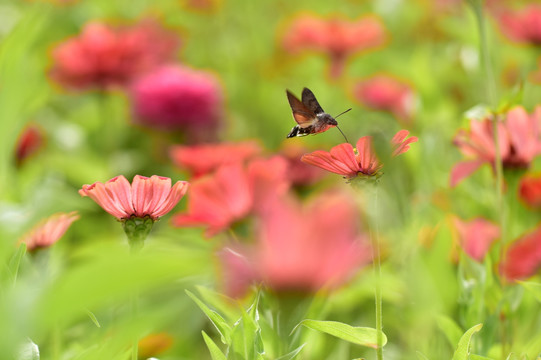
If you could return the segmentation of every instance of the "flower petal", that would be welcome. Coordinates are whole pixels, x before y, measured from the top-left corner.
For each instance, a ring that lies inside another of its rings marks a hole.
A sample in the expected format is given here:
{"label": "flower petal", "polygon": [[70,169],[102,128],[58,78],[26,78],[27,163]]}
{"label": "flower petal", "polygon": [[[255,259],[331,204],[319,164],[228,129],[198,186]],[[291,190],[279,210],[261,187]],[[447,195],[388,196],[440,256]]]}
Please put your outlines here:
{"label": "flower petal", "polygon": [[485,160],[477,160],[466,161],[460,162],[455,165],[451,171],[450,182],[450,187],[455,187],[458,183],[471,174],[476,171],[479,167],[485,163]]}

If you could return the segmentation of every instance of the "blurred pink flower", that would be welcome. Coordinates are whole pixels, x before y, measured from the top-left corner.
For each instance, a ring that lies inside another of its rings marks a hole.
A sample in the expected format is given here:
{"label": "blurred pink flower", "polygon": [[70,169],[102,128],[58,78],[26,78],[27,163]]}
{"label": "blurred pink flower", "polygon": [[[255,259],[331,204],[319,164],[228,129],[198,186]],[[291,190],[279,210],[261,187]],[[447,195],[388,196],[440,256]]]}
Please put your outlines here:
{"label": "blurred pink flower", "polygon": [[254,141],[247,141],[236,143],[218,143],[194,145],[189,146],[179,145],[172,146],[170,150],[170,155],[174,164],[180,168],[189,170],[194,177],[198,177],[212,172],[224,164],[241,163],[261,153],[262,149],[258,143]]}
{"label": "blurred pink flower", "polygon": [[274,203],[271,209],[260,218],[259,237],[254,245],[231,253],[225,261],[224,266],[229,267],[224,274],[226,283],[231,291],[242,294],[244,289],[253,281],[262,281],[275,291],[287,291],[316,292],[323,287],[334,288],[349,280],[360,267],[370,261],[371,255],[367,236],[359,231],[359,213],[351,197],[343,194],[334,193],[320,195],[308,204],[304,206],[293,198],[286,197]]}
{"label": "blurred pink flower", "polygon": [[465,221],[455,216],[453,220],[454,225],[458,233],[458,240],[459,244],[465,253],[478,262],[482,262],[490,247],[500,236],[500,231],[497,225],[489,221],[479,217],[469,221]]}
{"label": "blurred pink flower", "polygon": [[176,35],[163,29],[160,25],[153,21],[146,20],[130,27],[114,27],[98,22],[93,22],[86,25],[79,36],[68,39],[54,48],[52,53],[53,65],[51,72],[51,77],[60,84],[68,88],[79,89],[95,88],[106,89],[111,87],[128,85],[134,78],[155,67],[172,59],[179,46],[179,41]]}
{"label": "blurred pink flower", "polygon": [[521,200],[531,208],[541,208],[541,174],[529,174],[522,177],[520,181],[519,188],[519,195]]}
{"label": "blurred pink flower", "polygon": [[304,50],[313,51],[325,54],[330,57],[330,77],[337,78],[342,74],[346,60],[355,53],[382,46],[386,42],[387,36],[383,23],[378,17],[368,16],[352,21],[342,19],[335,17],[326,19],[310,15],[296,17],[287,29],[282,41],[283,46],[286,51],[295,54]]}
{"label": "blurred pink flower", "polygon": [[290,142],[286,142],[280,151],[281,155],[287,160],[288,164],[287,176],[293,185],[300,186],[308,186],[314,184],[325,176],[325,172],[321,169],[310,165],[301,161],[301,157],[306,153],[306,149],[299,145]]}
{"label": "blurred pink flower", "polygon": [[69,213],[57,213],[43,220],[39,223],[19,240],[20,243],[26,243],[27,251],[31,252],[43,248],[49,247],[58,241],[65,233],[73,222],[79,219],[79,217],[76,212],[71,212]]}
{"label": "blurred pink flower", "polygon": [[541,5],[532,3],[517,11],[514,11],[508,8],[503,11],[502,9],[497,17],[501,30],[507,37],[513,41],[521,43],[529,43],[535,45],[541,45]]}
{"label": "blurred pink flower", "polygon": [[[516,106],[508,112],[504,121],[498,122],[500,153],[504,167],[520,167],[527,168],[531,162],[541,151],[541,106],[536,107],[532,115],[528,115],[524,107]],[[454,139],[454,143],[468,159],[460,162],[453,167],[450,180],[451,186],[455,186],[462,180],[478,169],[482,164],[489,164],[494,168],[496,152],[493,136],[493,123],[492,119],[487,118],[482,120],[471,120],[471,131],[460,130]]]}
{"label": "blurred pink flower", "polygon": [[15,157],[16,165],[19,166],[29,157],[37,152],[43,147],[44,143],[44,135],[42,129],[35,125],[30,125],[24,128],[16,144]]}
{"label": "blurred pink flower", "polygon": [[133,85],[131,93],[134,114],[138,123],[151,128],[170,131],[183,130],[209,136],[217,132],[224,112],[224,99],[223,92],[220,82],[214,75],[208,72],[195,70],[181,66],[166,66],[149,73],[142,77]]}
{"label": "blurred pink flower", "polygon": [[170,178],[154,175],[149,178],[144,176],[136,175],[131,185],[124,176],[120,175],[113,178],[105,183],[97,182],[91,185],[84,185],[79,192],[81,196],[88,196],[106,211],[121,221],[127,220],[132,217],[143,218],[148,216],[155,221],[169,212],[177,204],[187,191],[188,183],[184,181],[177,181],[173,186]]}
{"label": "blurred pink flower", "polygon": [[[357,176],[366,177],[378,176],[380,171],[383,166],[378,159],[372,145],[372,139],[369,135],[359,138],[355,150],[352,145],[348,143],[341,144],[334,147],[328,152],[319,150],[303,156],[301,160],[306,163],[316,166],[328,171],[344,176],[349,179],[357,178]],[[414,142],[418,141],[417,137],[407,137],[409,133],[407,130],[401,130],[392,138],[393,156],[397,156],[409,150],[409,145]]]}
{"label": "blurred pink flower", "polygon": [[194,181],[191,188],[187,214],[175,215],[172,220],[173,224],[178,227],[191,226],[208,226],[204,236],[210,237],[230,227],[234,222],[239,221],[254,212],[263,212],[278,197],[288,189],[288,184],[285,173],[287,165],[284,160],[278,157],[274,157],[270,159],[255,159],[245,166],[239,163],[235,163],[223,165],[214,173],[198,179]]}
{"label": "blurred pink flower", "polygon": [[536,274],[541,267],[541,227],[538,227],[532,232],[522,236],[510,245],[505,254],[502,262],[499,266],[500,274],[509,281],[526,279]]}
{"label": "blurred pink flower", "polygon": [[407,123],[411,122],[415,107],[416,98],[412,88],[406,83],[386,75],[378,75],[369,79],[358,82],[355,86],[354,93],[357,100],[362,104],[373,109],[387,111],[391,113],[398,119]]}

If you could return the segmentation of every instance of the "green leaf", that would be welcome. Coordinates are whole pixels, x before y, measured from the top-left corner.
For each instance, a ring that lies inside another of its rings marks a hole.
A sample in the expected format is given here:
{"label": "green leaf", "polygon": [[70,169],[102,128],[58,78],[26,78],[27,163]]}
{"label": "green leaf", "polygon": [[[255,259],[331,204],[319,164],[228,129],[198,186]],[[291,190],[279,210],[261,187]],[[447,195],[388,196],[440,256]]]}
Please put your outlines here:
{"label": "green leaf", "polygon": [[96,326],[96,327],[101,328],[101,326],[97,318],[89,309],[85,310],[87,314],[92,321]]}
{"label": "green leaf", "polygon": [[192,293],[190,291],[186,290],[187,295],[192,299],[205,314],[213,324],[215,326],[221,337],[221,341],[225,344],[230,344],[231,340],[231,334],[232,330],[230,326],[226,322],[221,315],[207,306],[201,301]]}
{"label": "green leaf", "polygon": [[261,330],[258,323],[258,313],[257,308],[259,300],[259,291],[254,301],[254,302],[247,311],[243,311],[242,316],[236,323],[232,331],[230,353],[232,360],[238,359],[241,360],[258,358],[264,353],[261,335]]}
{"label": "green leaf", "polygon": [[416,351],[417,356],[419,360],[429,360],[425,355],[418,351]]}
{"label": "green leaf", "polygon": [[302,345],[295,349],[289,353],[279,357],[275,360],[291,360],[295,358],[302,350],[306,344],[302,344]]}
{"label": "green leaf", "polygon": [[453,348],[459,341],[463,333],[462,329],[450,318],[442,315],[437,318],[437,323],[440,330],[444,333]]}
{"label": "green leaf", "polygon": [[[364,327],[354,327],[343,323],[331,321],[322,321],[306,319],[301,322],[293,329],[292,333],[301,325],[311,329],[323,332],[334,336],[352,343],[373,348],[377,348],[377,333],[376,329]],[[382,333],[382,347],[387,343],[386,335]]]}
{"label": "green leaf", "polygon": [[479,332],[483,325],[484,324],[478,324],[467,330],[464,334],[459,341],[458,346],[453,356],[452,360],[468,360],[469,353],[469,349],[471,338],[475,332]]}
{"label": "green leaf", "polygon": [[534,282],[518,281],[518,283],[534,296],[537,301],[541,303],[541,284],[539,283]]}
{"label": "green leaf", "polygon": [[20,264],[22,258],[26,252],[26,243],[22,242],[19,246],[16,252],[12,257],[9,262],[9,271],[11,275],[11,279],[13,284],[15,284]]}
{"label": "green leaf", "polygon": [[212,360],[224,360],[228,359],[226,357],[221,351],[211,338],[203,331],[202,330],[202,335],[211,355]]}
{"label": "green leaf", "polygon": [[469,360],[494,360],[494,359],[478,355],[472,354],[470,355],[469,356]]}

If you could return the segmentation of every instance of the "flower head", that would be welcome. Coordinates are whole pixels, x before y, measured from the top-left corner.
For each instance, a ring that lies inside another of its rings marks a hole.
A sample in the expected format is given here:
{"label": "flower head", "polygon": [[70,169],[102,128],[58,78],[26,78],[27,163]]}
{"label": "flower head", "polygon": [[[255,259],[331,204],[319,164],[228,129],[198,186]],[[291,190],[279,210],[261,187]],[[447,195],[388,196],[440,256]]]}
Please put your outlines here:
{"label": "flower head", "polygon": [[515,280],[521,280],[533,276],[541,267],[541,226],[534,230],[534,231],[522,236],[510,245],[505,254],[502,262],[499,267],[500,273],[505,278],[510,281]]}
{"label": "flower head", "polygon": [[522,177],[520,181],[519,188],[519,195],[521,200],[531,208],[541,208],[541,177],[539,174],[535,175],[531,174]]}
{"label": "flower head", "polygon": [[176,166],[187,169],[191,172],[194,177],[198,177],[212,172],[224,164],[240,163],[261,153],[261,148],[258,143],[251,141],[236,143],[227,143],[205,144],[187,146],[181,145],[171,146],[170,153],[171,158]]}
{"label": "flower head", "polygon": [[329,56],[331,63],[331,76],[335,78],[340,76],[343,71],[344,65],[348,57],[358,52],[381,46],[385,43],[387,37],[385,31],[384,25],[379,18],[372,16],[365,17],[352,21],[336,18],[325,19],[309,15],[304,15],[295,19],[286,31],[286,34],[283,39],[283,46],[288,52],[295,53],[306,50],[313,51],[325,54]]}
{"label": "flower head", "polygon": [[98,22],[93,22],[86,25],[79,36],[67,40],[53,49],[53,67],[51,71],[51,77],[63,86],[74,89],[83,89],[92,88],[105,89],[116,86],[124,86],[130,83],[136,77],[158,65],[170,60],[178,48],[179,42],[176,36],[160,27],[156,22],[146,20],[132,27],[114,27]]}
{"label": "flower head", "polygon": [[19,240],[19,242],[25,243],[28,251],[30,252],[41,248],[45,248],[50,246],[57,242],[65,233],[73,222],[79,219],[79,217],[76,212],[71,212],[69,213],[57,213],[43,220]]}
{"label": "flower head", "polygon": [[384,75],[379,75],[357,83],[354,89],[354,93],[359,102],[370,108],[377,110],[381,110],[390,112],[400,120],[407,122],[411,121],[415,107],[415,96],[413,91],[409,85],[390,76]]}
{"label": "flower head", "polygon": [[498,226],[491,222],[482,218],[476,218],[470,221],[464,221],[455,216],[453,223],[458,233],[458,241],[464,252],[480,263],[484,258],[490,247],[500,236],[500,231]]}
{"label": "flower head", "polygon": [[104,210],[117,218],[118,220],[123,221],[133,217],[142,218],[148,217],[155,221],[169,212],[177,204],[187,191],[188,185],[187,181],[177,181],[172,187],[171,178],[154,175],[149,178],[144,176],[136,175],[131,185],[124,176],[120,175],[109,180],[104,184],[100,182],[96,182],[91,185],[84,185],[79,192],[82,196],[88,196],[104,209]]}
{"label": "flower head", "polygon": [[[334,147],[328,152],[319,150],[303,156],[301,160],[306,163],[319,167],[331,172],[344,176],[350,180],[358,176],[365,177],[371,177],[378,176],[383,165],[379,161],[373,148],[372,143],[372,139],[369,135],[359,138],[355,150],[352,145],[348,143],[341,144]],[[393,146],[393,156],[396,156],[407,151],[410,144],[417,141],[417,137],[407,137],[409,133],[407,130],[400,130],[393,138],[391,142]]]}
{"label": "flower head", "polygon": [[529,43],[535,45],[541,45],[541,6],[537,4],[531,4],[517,11],[511,11],[510,9],[506,9],[499,14],[498,18],[502,32],[511,40],[520,43]]}
{"label": "flower head", "polygon": [[[504,121],[498,122],[499,150],[504,167],[518,167],[526,168],[541,151],[541,106],[537,107],[532,115],[529,115],[523,107],[517,106],[508,112]],[[481,120],[471,120],[471,131],[460,130],[454,139],[454,143],[468,159],[455,165],[451,173],[451,186],[454,186],[484,164],[490,164],[494,169],[496,156],[496,148],[493,136],[493,120],[489,118]]]}

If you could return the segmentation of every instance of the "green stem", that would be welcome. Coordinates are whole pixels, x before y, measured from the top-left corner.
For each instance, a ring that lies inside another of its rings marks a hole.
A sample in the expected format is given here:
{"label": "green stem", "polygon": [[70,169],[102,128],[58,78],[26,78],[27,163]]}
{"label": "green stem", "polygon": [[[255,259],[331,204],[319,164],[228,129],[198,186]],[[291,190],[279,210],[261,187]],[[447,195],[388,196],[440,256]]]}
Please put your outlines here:
{"label": "green stem", "polygon": [[[134,293],[132,296],[131,301],[131,308],[133,320],[136,321],[138,314],[138,293]],[[134,336],[132,347],[132,349],[131,360],[138,360],[138,344],[139,340],[137,336]]]}
{"label": "green stem", "polygon": [[371,237],[373,252],[373,264],[375,275],[375,303],[376,329],[377,333],[376,338],[377,342],[376,355],[378,360],[383,360],[383,354],[382,344],[383,340],[383,321],[382,300],[381,277],[381,258],[380,253],[379,230],[378,221],[379,223],[378,196],[378,184],[376,181],[375,187],[373,212],[374,210],[374,219],[373,232],[371,232]]}

